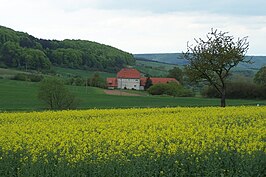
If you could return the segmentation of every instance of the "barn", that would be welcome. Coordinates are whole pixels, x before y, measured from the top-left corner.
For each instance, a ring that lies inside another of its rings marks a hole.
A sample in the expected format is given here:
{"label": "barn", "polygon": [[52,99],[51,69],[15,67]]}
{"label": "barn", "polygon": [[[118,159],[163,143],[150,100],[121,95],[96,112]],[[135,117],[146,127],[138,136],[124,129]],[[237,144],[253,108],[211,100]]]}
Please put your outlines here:
{"label": "barn", "polygon": [[[133,68],[123,68],[117,73],[117,77],[115,78],[107,78],[106,80],[108,88],[109,89],[127,89],[140,90],[144,90],[144,87],[146,83],[147,78],[145,77],[141,77],[141,73],[137,70]],[[179,83],[175,78],[158,78],[152,77],[149,79],[151,79],[153,84],[174,82]]]}

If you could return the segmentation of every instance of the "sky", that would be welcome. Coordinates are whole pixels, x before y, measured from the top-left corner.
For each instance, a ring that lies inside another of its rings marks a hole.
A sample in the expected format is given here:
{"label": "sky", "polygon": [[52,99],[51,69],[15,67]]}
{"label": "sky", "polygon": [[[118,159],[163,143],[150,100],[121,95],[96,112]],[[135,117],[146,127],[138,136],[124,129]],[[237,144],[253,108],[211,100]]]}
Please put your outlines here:
{"label": "sky", "polygon": [[235,39],[247,36],[250,44],[249,55],[266,55],[266,0],[218,0],[220,1],[201,0],[97,0],[0,0],[0,25],[8,27],[18,31],[26,32],[38,38],[63,40],[64,39],[77,39],[88,40],[110,45],[125,51],[136,54],[139,53],[174,53],[186,51],[187,43],[195,44],[194,39],[202,38],[206,40],[206,34],[211,31],[211,28],[226,32],[235,37]]}

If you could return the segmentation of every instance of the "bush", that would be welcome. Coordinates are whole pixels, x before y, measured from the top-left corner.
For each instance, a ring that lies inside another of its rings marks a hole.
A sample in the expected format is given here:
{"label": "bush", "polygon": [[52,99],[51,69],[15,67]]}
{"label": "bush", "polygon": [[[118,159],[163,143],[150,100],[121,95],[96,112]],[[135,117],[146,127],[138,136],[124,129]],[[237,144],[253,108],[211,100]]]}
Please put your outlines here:
{"label": "bush", "polygon": [[81,86],[85,86],[86,84],[86,80],[79,76],[76,76],[72,77],[66,81],[66,84],[69,85]]}
{"label": "bush", "polygon": [[11,79],[15,80],[24,81],[39,82],[43,80],[45,78],[41,75],[33,74],[29,74],[19,73],[17,74]]}
{"label": "bush", "polygon": [[69,92],[62,81],[54,78],[55,79],[47,79],[43,80],[40,84],[40,90],[39,88],[38,98],[46,104],[49,108],[50,109],[56,110],[71,109],[75,109],[77,106],[79,102],[80,101],[76,99],[75,95]]}
{"label": "bush", "polygon": [[43,80],[45,78],[41,75],[33,74],[29,75],[28,76],[29,80],[32,82],[39,82]]}
{"label": "bush", "polygon": [[27,75],[22,73],[19,73],[17,74],[11,79],[15,80],[24,81],[28,81],[28,79]]}
{"label": "bush", "polygon": [[[266,86],[260,86],[252,83],[238,82],[234,82],[232,83],[228,83],[227,85],[226,92],[226,96],[227,98],[238,99],[265,99],[266,97]],[[219,98],[220,96],[219,94],[214,87],[210,86],[211,87],[206,87],[201,91],[202,96],[206,97],[215,98]]]}
{"label": "bush", "polygon": [[180,85],[176,83],[172,82],[171,83],[163,84],[156,84],[152,86],[147,90],[148,92],[149,93],[153,95],[163,95],[163,94],[176,97],[190,97],[195,95],[191,90],[187,89]]}
{"label": "bush", "polygon": [[95,73],[91,79],[90,77],[87,81],[88,85],[93,87],[106,88],[107,88],[106,81],[104,78],[100,77],[101,76],[97,73]]}
{"label": "bush", "polygon": [[9,68],[5,65],[6,64],[0,61],[0,68],[4,68],[6,69]]}

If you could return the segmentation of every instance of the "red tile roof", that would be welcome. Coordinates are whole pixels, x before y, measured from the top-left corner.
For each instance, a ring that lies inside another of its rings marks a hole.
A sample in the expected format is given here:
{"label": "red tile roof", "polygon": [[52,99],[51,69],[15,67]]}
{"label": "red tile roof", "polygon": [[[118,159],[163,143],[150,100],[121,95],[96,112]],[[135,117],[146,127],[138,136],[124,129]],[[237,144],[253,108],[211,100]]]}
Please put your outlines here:
{"label": "red tile roof", "polygon": [[107,83],[107,86],[110,87],[117,87],[118,83],[117,85],[117,78],[108,78],[106,79]]}
{"label": "red tile roof", "polygon": [[[155,84],[162,83],[166,83],[173,82],[180,83],[174,78],[151,78],[153,77],[150,78],[152,81],[153,86]],[[141,78],[140,81],[141,86],[145,86],[145,85],[147,78]]]}
{"label": "red tile roof", "polygon": [[140,72],[138,70],[131,68],[124,68],[117,73],[117,78],[128,78],[135,79],[140,78]]}
{"label": "red tile roof", "polygon": [[145,86],[147,78],[140,78],[140,86]]}

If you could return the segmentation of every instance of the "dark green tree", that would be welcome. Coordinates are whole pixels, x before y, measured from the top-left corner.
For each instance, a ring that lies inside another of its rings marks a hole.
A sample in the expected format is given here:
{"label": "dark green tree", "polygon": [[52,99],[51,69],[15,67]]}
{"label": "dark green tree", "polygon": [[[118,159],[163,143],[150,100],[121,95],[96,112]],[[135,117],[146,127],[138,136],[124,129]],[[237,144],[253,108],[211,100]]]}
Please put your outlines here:
{"label": "dark green tree", "polygon": [[6,42],[2,47],[1,51],[2,55],[1,59],[3,63],[4,63],[9,67],[19,67],[21,66],[21,62],[20,57],[22,53],[22,48],[17,44],[19,43],[11,42]]}
{"label": "dark green tree", "polygon": [[101,77],[100,77],[99,73],[95,73],[91,79],[90,80],[90,84],[88,85],[95,87],[106,88],[106,84],[105,80]]}
{"label": "dark green tree", "polygon": [[230,73],[230,70],[236,66],[241,62],[250,63],[250,60],[245,60],[245,55],[249,47],[249,43],[246,37],[239,39],[239,38],[235,41],[233,36],[228,35],[228,32],[220,32],[212,29],[210,33],[207,34],[207,40],[200,39],[195,39],[196,45],[187,45],[187,52],[183,54],[184,58],[189,62],[185,69],[187,74],[192,81],[196,81],[205,80],[209,82],[218,92],[220,96],[221,100],[221,108],[226,106],[225,98],[226,100],[226,81]]}
{"label": "dark green tree", "polygon": [[175,67],[171,69],[168,71],[168,73],[167,77],[174,78],[182,84],[183,82],[183,78],[184,74],[182,70],[178,67]]}
{"label": "dark green tree", "polygon": [[266,66],[265,66],[261,68],[260,69],[256,74],[254,78],[254,82],[257,84],[261,85],[265,85],[266,87]]}
{"label": "dark green tree", "polygon": [[78,104],[78,101],[74,95],[68,91],[63,82],[63,81],[56,79],[44,79],[40,84],[39,92],[37,97],[47,105],[49,109],[55,110],[72,109],[76,108]]}
{"label": "dark green tree", "polygon": [[146,90],[150,88],[153,84],[152,85],[152,81],[149,76],[148,78],[147,76],[146,82],[144,88],[144,90]]}

